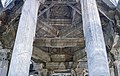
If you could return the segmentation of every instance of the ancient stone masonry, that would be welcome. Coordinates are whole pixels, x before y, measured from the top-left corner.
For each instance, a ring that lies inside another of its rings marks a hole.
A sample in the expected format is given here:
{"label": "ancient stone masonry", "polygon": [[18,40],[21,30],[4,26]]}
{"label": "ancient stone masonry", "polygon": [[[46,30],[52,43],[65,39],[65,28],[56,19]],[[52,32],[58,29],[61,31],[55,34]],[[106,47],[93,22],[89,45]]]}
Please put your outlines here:
{"label": "ancient stone masonry", "polygon": [[115,76],[119,76],[120,74],[120,37],[117,33],[114,40],[114,42],[111,52],[114,56],[114,60],[113,65],[115,72]]}
{"label": "ancient stone masonry", "polygon": [[0,76],[101,76],[99,75],[106,76],[120,76],[120,0],[106,0],[0,0]]}
{"label": "ancient stone masonry", "polygon": [[[86,47],[85,49],[87,53],[88,62],[89,76],[110,76],[109,71],[107,56],[105,45],[103,34],[103,33],[102,29],[99,15],[96,4],[96,0],[81,0],[82,11],[83,25],[84,34],[86,43]],[[91,10],[94,9],[93,11]],[[93,68],[94,66],[94,70]]]}
{"label": "ancient stone masonry", "polygon": [[35,36],[35,32],[37,21],[37,17],[39,5],[40,4],[39,1],[35,0],[30,0],[32,1],[26,0],[23,7],[22,12],[21,18],[20,19],[17,33],[15,42],[14,47],[12,54],[11,63],[10,62],[10,67],[9,71],[8,76],[27,76],[29,75],[29,71],[30,59],[32,54],[33,42]]}
{"label": "ancient stone masonry", "polygon": [[119,1],[117,7],[117,9],[120,13],[120,0]]}
{"label": "ancient stone masonry", "polygon": [[11,51],[7,49],[3,49],[1,42],[0,43],[0,75],[2,76],[6,76],[7,75],[8,67],[9,63],[8,65],[9,61],[8,58],[9,60],[8,55],[10,52]]}

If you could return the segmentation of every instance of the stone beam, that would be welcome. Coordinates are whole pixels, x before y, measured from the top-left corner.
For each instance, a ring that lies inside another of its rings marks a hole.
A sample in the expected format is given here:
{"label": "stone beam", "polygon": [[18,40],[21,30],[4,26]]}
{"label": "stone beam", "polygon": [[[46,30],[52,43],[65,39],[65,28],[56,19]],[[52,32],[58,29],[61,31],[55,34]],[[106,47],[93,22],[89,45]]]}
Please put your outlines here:
{"label": "stone beam", "polygon": [[84,42],[83,38],[37,38],[39,39],[35,39],[34,44],[34,45],[40,47],[38,46],[51,47],[58,48],[71,47],[84,47]]}
{"label": "stone beam", "polygon": [[47,23],[42,21],[38,21],[38,26],[41,30],[42,29],[47,32],[54,36],[58,36],[57,35],[58,30],[52,26],[48,24]]}
{"label": "stone beam", "polygon": [[[111,8],[115,8],[116,5],[110,0],[101,0],[105,3],[107,3],[105,4]],[[116,0],[114,0],[114,1],[115,1]]]}
{"label": "stone beam", "polygon": [[[38,59],[44,62],[49,62],[50,60],[50,56],[48,55],[49,54],[40,49],[36,47],[33,47],[33,55],[32,56],[33,58]],[[36,57],[37,57],[38,58],[36,58]]]}
{"label": "stone beam", "polygon": [[13,0],[1,0],[2,6],[5,8],[10,5],[10,2],[11,4]]}
{"label": "stone beam", "polygon": [[76,23],[74,22],[76,18],[75,19],[76,12],[77,11],[73,10],[72,21],[72,25]]}
{"label": "stone beam", "polygon": [[73,20],[70,19],[50,19],[48,23],[49,25],[54,26],[70,26],[71,25],[71,21]]}
{"label": "stone beam", "polygon": [[65,62],[49,62],[47,63],[46,64],[46,68],[49,70],[55,70],[53,71],[58,70],[60,71],[61,70],[65,70],[66,69]]}
{"label": "stone beam", "polygon": [[8,76],[28,76],[29,74],[29,70],[30,62],[32,54],[33,43],[35,35],[37,20],[38,8],[39,8],[40,2],[38,2],[43,0],[26,0],[22,9],[22,12],[19,23],[16,37],[14,47],[12,54],[12,55],[9,71]]}
{"label": "stone beam", "polygon": [[82,14],[79,9],[78,9],[74,6],[68,2],[66,4],[76,11],[78,13],[81,15],[82,15]]}
{"label": "stone beam", "polygon": [[108,62],[106,50],[104,39],[103,34],[102,28],[99,15],[96,3],[96,0],[81,0],[82,12],[83,26],[85,41],[86,46],[87,58],[88,62],[89,76],[110,76]]}
{"label": "stone beam", "polygon": [[[62,37],[66,37],[73,33],[74,32],[81,29],[81,26],[77,27],[77,28],[74,28],[74,25],[73,28],[70,29],[65,31],[65,32],[62,33],[62,35],[61,35]],[[81,34],[82,32],[80,32]],[[76,34],[78,34],[77,32]],[[83,31],[81,30],[81,31]]]}
{"label": "stone beam", "polygon": [[57,3],[53,3],[50,5],[45,9],[39,13],[38,17],[39,17],[46,12]]}
{"label": "stone beam", "polygon": [[[98,3],[97,5],[98,9],[99,12],[107,19],[112,22],[113,22],[112,18],[113,19],[114,12],[111,13],[112,10],[110,8],[108,9],[107,7],[103,6]],[[107,12],[106,10],[107,8]]]}
{"label": "stone beam", "polygon": [[[59,1],[55,0],[57,1],[45,1],[46,6],[47,5],[53,3],[61,4],[65,4],[69,2],[68,1],[64,1],[58,0]],[[68,3],[73,4],[77,4],[77,2],[75,1],[71,1]]]}
{"label": "stone beam", "polygon": [[55,55],[51,55],[51,61],[54,62],[63,62],[68,61],[66,62],[72,61],[72,56],[65,54],[53,54]]}
{"label": "stone beam", "polygon": [[64,38],[76,31],[79,30],[83,31],[82,30],[81,27],[82,29],[82,23],[80,23],[80,26],[74,26],[72,25],[65,30],[59,35]]}
{"label": "stone beam", "polygon": [[118,12],[120,12],[120,0],[119,1],[117,7]]}

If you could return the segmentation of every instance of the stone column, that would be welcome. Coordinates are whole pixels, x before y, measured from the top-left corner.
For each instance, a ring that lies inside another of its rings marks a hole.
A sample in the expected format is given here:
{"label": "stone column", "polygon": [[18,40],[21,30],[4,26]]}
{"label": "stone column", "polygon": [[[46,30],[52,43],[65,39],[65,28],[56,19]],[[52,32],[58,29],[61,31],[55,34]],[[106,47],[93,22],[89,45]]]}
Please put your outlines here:
{"label": "stone column", "polygon": [[7,76],[8,68],[8,62],[9,64],[8,57],[8,53],[11,51],[7,49],[3,49],[3,47],[1,45],[2,45],[0,41],[0,43],[0,76]]}
{"label": "stone column", "polygon": [[110,76],[108,62],[106,50],[104,39],[103,34],[102,28],[99,15],[96,3],[96,0],[81,0],[82,12],[83,26],[84,34],[86,45],[86,49],[88,62],[89,76]]}
{"label": "stone column", "polygon": [[111,68],[110,69],[110,76],[115,76],[115,73],[113,72],[115,72],[113,67]]}
{"label": "stone column", "polygon": [[17,33],[15,42],[14,47],[12,54],[12,55],[9,71],[8,76],[28,76],[29,74],[29,70],[30,62],[32,54],[33,43],[35,35],[37,20],[38,9],[40,4],[40,1],[45,1],[43,0],[25,0],[25,2],[23,6],[22,12],[19,23]]}

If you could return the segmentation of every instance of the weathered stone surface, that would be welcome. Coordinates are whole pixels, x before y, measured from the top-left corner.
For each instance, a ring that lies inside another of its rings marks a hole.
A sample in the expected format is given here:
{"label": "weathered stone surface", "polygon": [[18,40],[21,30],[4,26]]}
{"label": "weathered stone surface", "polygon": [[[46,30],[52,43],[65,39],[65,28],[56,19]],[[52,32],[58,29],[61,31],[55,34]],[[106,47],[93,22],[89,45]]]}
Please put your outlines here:
{"label": "weathered stone surface", "polygon": [[113,28],[114,24],[113,26],[112,22],[108,21],[110,22],[106,24],[108,25],[103,26],[103,29],[102,27],[104,37],[105,43],[107,49],[107,53],[108,51],[109,53],[112,48],[113,42],[114,42],[115,32]]}
{"label": "weathered stone surface", "polygon": [[59,63],[57,62],[48,62],[50,63],[46,63],[46,68],[52,70],[58,69],[59,65]]}
{"label": "weathered stone surface", "polygon": [[120,74],[120,61],[118,60],[117,59],[114,63],[115,67],[115,76],[119,76]]}
{"label": "weathered stone surface", "polygon": [[115,8],[116,7],[116,3],[112,3],[112,1],[110,0],[101,0],[104,2],[111,8]]}
{"label": "weathered stone surface", "polygon": [[120,13],[120,0],[119,1],[117,7],[117,9]]}
{"label": "weathered stone surface", "polygon": [[115,69],[113,67],[111,68],[110,69],[110,76],[115,76],[115,72],[114,74]]}
{"label": "weathered stone surface", "polygon": [[32,57],[36,59],[38,59],[44,62],[49,62],[50,61],[50,57],[49,54],[40,49],[36,47],[33,47],[33,53]]}
{"label": "weathered stone surface", "polygon": [[34,42],[36,47],[37,45],[38,47],[41,46],[48,47],[59,48],[72,47],[84,47],[84,40],[81,38],[39,38],[34,40],[36,41]]}
{"label": "weathered stone surface", "polygon": [[65,64],[64,62],[50,62],[46,63],[46,68],[50,70],[62,70],[66,69]]}
{"label": "weathered stone surface", "polygon": [[3,76],[7,76],[8,68],[9,63],[8,65],[9,62],[8,59],[8,53],[10,53],[10,50],[8,49],[3,49],[1,42],[0,43],[0,75]]}
{"label": "weathered stone surface", "polygon": [[7,8],[5,7],[9,6],[9,4],[14,0],[1,0],[1,2],[4,8]]}
{"label": "weathered stone surface", "polygon": [[76,61],[86,56],[85,49],[81,49],[83,50],[80,50],[74,53],[73,60],[74,61]]}
{"label": "weathered stone surface", "polygon": [[3,76],[7,76],[8,69],[8,65],[9,61],[7,60],[2,60],[4,61],[0,61],[0,75]]}
{"label": "weathered stone surface", "polygon": [[[65,65],[68,69],[75,68],[76,68],[77,62],[75,62],[82,58],[85,54],[86,53],[82,50],[83,51],[76,51],[79,49],[84,49],[84,43],[80,42],[80,44],[79,45],[79,40],[76,43],[77,37],[78,39],[81,38],[83,38],[82,26],[82,21],[80,3],[76,3],[80,1],[81,0],[72,0],[66,1],[61,0],[52,2],[53,0],[50,1],[46,0],[44,5],[44,2],[41,2],[41,5],[39,11],[40,18],[39,16],[38,20],[42,21],[42,23],[40,21],[40,24],[38,21],[38,25],[41,27],[37,26],[36,37],[36,39],[38,39],[35,44],[34,45],[38,47],[36,50],[33,50],[32,59],[35,60],[36,63],[42,62],[47,63],[45,62],[53,61],[53,63],[60,62],[65,62],[65,64]],[[15,35],[17,28],[19,17],[21,13],[22,3],[23,5],[23,0],[14,0],[14,4],[10,4],[13,6],[8,7],[3,10],[3,9],[0,1],[0,40],[2,41],[3,45],[3,47],[1,47],[0,45],[0,52],[6,51],[2,49],[4,48],[12,48],[14,43]],[[100,15],[103,27],[104,36],[106,45],[107,47],[107,51],[108,53],[111,49],[112,43],[113,45],[114,31],[117,31],[120,35],[120,25],[119,12],[119,7],[120,5],[118,5],[117,10],[115,9],[111,9],[111,7],[114,8],[112,7],[114,6],[110,6],[102,2],[109,1],[111,0],[97,0],[98,5],[97,5]],[[117,50],[116,48],[112,48],[112,54],[114,54],[114,55],[111,60],[117,59],[118,61],[119,59],[119,54],[118,56],[119,50],[119,43],[120,41],[119,40],[115,42],[118,44],[114,47],[117,47]],[[83,71],[86,65],[82,65],[82,64],[86,64],[87,59],[86,61],[85,59],[85,63],[80,64],[81,66],[81,68],[78,69],[80,72],[82,67],[82,76],[83,76]],[[56,69],[61,68],[60,63],[58,65],[58,66],[51,65],[51,68],[55,68]],[[114,17],[116,13],[117,12],[118,17],[115,21]],[[67,19],[60,19],[61,17],[64,18],[69,18]],[[52,57],[51,60],[50,59],[49,54]],[[52,16],[53,19],[50,19],[50,16]],[[40,66],[35,66],[39,69]],[[60,54],[64,55],[65,56],[60,56]],[[43,71],[39,70],[40,73],[43,73],[41,72]],[[50,37],[53,40],[49,40]],[[70,62],[66,62],[64,61],[72,61]],[[70,40],[66,38],[71,38]],[[27,18],[29,17],[26,14]],[[76,38],[76,40],[74,39],[71,39],[74,38]],[[73,58],[73,63],[72,60],[72,56]],[[43,23],[45,25],[41,25]],[[39,37],[40,38],[42,39],[39,40]],[[59,38],[58,40],[55,38]],[[53,55],[53,54],[57,54],[57,55]],[[61,49],[62,47],[62,50],[58,50]],[[2,59],[3,57],[0,56]],[[26,0],[24,0],[25,3]],[[81,40],[83,41],[85,39]],[[77,74],[80,75],[80,74],[81,73]],[[60,9],[55,9],[58,8]],[[28,31],[24,32],[25,33]],[[42,49],[39,49],[38,48],[40,48]],[[43,1],[45,0],[41,0]],[[66,4],[67,2],[67,6]],[[52,13],[51,11],[52,9]],[[116,28],[117,26],[117,30]],[[44,41],[45,39],[45,43]]]}
{"label": "weathered stone surface", "polygon": [[38,0],[26,0],[23,7],[22,12],[22,14],[20,19],[18,28],[17,32],[16,41],[15,39],[14,49],[13,49],[11,61],[10,66],[9,72],[8,76],[28,76],[29,74],[29,69],[31,56],[32,54],[33,42],[35,35],[35,31],[37,22],[37,18],[38,10],[40,4]]}
{"label": "weathered stone surface", "polygon": [[51,55],[51,61],[56,62],[63,62],[68,61],[72,61],[72,56],[67,55],[63,54],[54,54],[56,55]]}
{"label": "weathered stone surface", "polygon": [[114,43],[112,47],[111,52],[114,56],[115,60],[120,60],[120,37],[117,33],[114,39]]}
{"label": "weathered stone surface", "polygon": [[96,0],[81,0],[82,11],[83,25],[84,35],[85,37],[86,45],[85,49],[87,53],[88,65],[89,72],[89,76],[110,76],[108,64],[107,55],[105,45],[103,34],[103,33],[102,29],[99,15],[96,3]]}

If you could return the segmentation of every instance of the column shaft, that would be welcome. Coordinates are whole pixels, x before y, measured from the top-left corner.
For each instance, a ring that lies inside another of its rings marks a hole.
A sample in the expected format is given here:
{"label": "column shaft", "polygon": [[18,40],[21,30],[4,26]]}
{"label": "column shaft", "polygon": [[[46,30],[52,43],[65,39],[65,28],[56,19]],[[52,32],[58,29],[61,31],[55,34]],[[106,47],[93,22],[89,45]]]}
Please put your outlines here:
{"label": "column shaft", "polygon": [[22,12],[19,23],[17,33],[15,42],[14,47],[12,54],[12,56],[10,66],[9,72],[8,76],[27,76],[29,75],[29,71],[30,61],[32,54],[33,43],[35,35],[36,26],[37,22],[37,17],[39,5],[40,4],[39,0],[26,0],[23,6]]}
{"label": "column shaft", "polygon": [[86,49],[88,62],[89,76],[110,76],[109,71],[107,56],[105,44],[103,34],[102,28],[99,15],[96,3],[96,0],[81,0],[82,13],[83,25],[84,35],[86,43]]}

